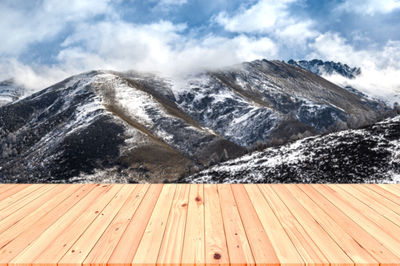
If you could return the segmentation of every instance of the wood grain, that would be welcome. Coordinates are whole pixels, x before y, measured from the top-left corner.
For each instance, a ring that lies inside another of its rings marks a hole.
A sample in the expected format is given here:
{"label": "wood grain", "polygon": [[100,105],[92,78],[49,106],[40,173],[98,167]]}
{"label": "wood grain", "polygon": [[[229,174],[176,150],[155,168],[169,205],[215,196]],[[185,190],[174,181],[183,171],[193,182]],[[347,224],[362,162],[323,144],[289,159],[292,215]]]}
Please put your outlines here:
{"label": "wood grain", "polygon": [[19,265],[114,265],[294,265],[400,265],[400,185],[298,185],[268,184],[249,185],[211,184],[76,184],[72,185],[38,184],[0,184],[0,266]]}
{"label": "wood grain", "polygon": [[182,257],[181,264],[195,264],[200,265],[205,264],[205,243],[204,239],[205,235],[204,208],[204,186],[201,184],[191,185],[189,197],[188,213],[185,231],[184,244]]}

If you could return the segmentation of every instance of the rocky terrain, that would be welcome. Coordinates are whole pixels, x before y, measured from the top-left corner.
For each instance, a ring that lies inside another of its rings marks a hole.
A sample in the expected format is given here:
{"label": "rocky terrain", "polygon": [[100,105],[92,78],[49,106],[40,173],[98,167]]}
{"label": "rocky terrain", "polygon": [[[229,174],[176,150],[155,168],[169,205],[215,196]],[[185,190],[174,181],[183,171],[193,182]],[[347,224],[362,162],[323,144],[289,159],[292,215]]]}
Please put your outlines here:
{"label": "rocky terrain", "polygon": [[355,130],[348,130],[321,136],[310,137],[277,147],[271,147],[264,150],[252,153],[239,158],[222,163],[181,180],[181,182],[208,183],[340,183],[365,183],[400,182],[400,116],[394,117],[364,128]]}
{"label": "rocky terrain", "polygon": [[135,72],[94,71],[77,75],[27,97],[0,107],[0,182],[160,182],[181,179],[215,163],[238,157],[258,147],[281,144],[304,137],[368,125],[390,115],[392,110],[383,103],[342,88],[307,70],[279,61],[256,60],[227,68],[205,72],[179,79]]}

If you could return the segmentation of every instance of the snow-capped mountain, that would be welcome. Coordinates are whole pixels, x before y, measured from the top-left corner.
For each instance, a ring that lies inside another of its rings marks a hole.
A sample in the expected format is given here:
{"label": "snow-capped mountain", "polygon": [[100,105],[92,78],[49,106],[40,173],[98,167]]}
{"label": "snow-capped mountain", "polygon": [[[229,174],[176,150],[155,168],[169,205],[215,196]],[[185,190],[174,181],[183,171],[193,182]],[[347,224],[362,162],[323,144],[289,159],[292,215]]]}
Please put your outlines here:
{"label": "snow-capped mountain", "polygon": [[[0,179],[4,182],[64,182],[85,181],[88,177],[80,178],[81,174],[92,174],[93,180],[110,180],[123,182],[136,181],[142,179],[149,181],[160,181],[161,177],[170,178],[177,178],[183,173],[192,171],[198,165],[206,165],[212,160],[219,160],[224,156],[237,157],[244,149],[228,141],[209,130],[202,127],[174,106],[173,102],[168,100],[168,92],[164,95],[158,94],[155,88],[147,88],[140,78],[126,79],[115,73],[100,71],[94,71],[75,76],[17,102],[0,108],[0,119],[1,159]],[[161,88],[161,82],[156,88]],[[144,79],[150,80],[151,76]]]}
{"label": "snow-capped mountain", "polygon": [[304,60],[296,61],[292,59],[286,63],[303,68],[321,76],[327,76],[335,74],[338,74],[349,79],[353,79],[361,74],[361,69],[357,67],[351,67],[346,64],[343,64],[339,62],[328,61],[324,61],[316,59],[310,60]]}
{"label": "snow-capped mountain", "polygon": [[8,79],[10,80],[5,80],[0,82],[0,107],[4,105],[15,101],[23,97],[26,91],[27,90],[23,87],[18,85],[16,85],[12,79]]}
{"label": "snow-capped mountain", "polygon": [[388,88],[385,84],[373,83],[379,81],[372,78],[374,71],[371,75],[371,70],[363,72],[362,68],[356,67],[351,67],[346,64],[343,64],[339,62],[325,61],[314,59],[309,61],[305,60],[296,61],[291,59],[287,63],[292,65],[309,71],[324,78],[337,85],[347,90],[352,93],[357,94],[364,98],[368,98],[374,101],[381,101],[388,105],[392,106],[399,102],[400,102],[400,94],[398,89],[394,88]]}
{"label": "snow-capped mountain", "polygon": [[279,61],[257,60],[249,63],[244,63],[235,67],[201,74],[186,80],[182,88],[175,93],[175,97],[180,108],[202,124],[214,130],[220,135],[242,146],[251,147],[258,143],[267,143],[273,140],[284,142],[296,135],[316,134],[346,128],[358,127],[378,120],[378,116],[388,110],[384,104],[353,93],[343,89],[316,75],[304,70]]}
{"label": "snow-capped mountain", "polygon": [[376,182],[393,182],[400,183],[400,115],[361,129],[343,131],[326,135],[310,137],[278,147],[271,147],[264,150],[252,153],[239,158],[227,161],[188,177],[180,180],[181,182],[244,183],[299,183],[353,183]]}
{"label": "snow-capped mountain", "polygon": [[311,135],[371,124],[388,115],[392,111],[384,104],[350,92],[306,70],[278,61],[257,60],[227,68],[200,73],[183,79],[176,79],[149,74],[133,72],[94,71],[74,76],[30,96],[0,108],[0,182],[65,182],[98,181],[128,182],[173,180],[191,174],[208,165],[243,155],[246,151],[260,145],[281,143]]}

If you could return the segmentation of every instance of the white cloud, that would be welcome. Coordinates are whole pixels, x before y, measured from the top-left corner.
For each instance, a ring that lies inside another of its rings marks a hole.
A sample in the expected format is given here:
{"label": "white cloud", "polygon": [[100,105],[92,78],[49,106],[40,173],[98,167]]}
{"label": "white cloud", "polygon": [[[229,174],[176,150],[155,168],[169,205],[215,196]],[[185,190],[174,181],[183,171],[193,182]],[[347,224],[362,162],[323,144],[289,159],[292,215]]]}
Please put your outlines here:
{"label": "white cloud", "polygon": [[160,0],[158,4],[158,5],[163,6],[171,6],[182,5],[187,3],[187,0]]}
{"label": "white cloud", "polygon": [[[62,1],[52,0],[45,0],[33,7],[28,6],[25,8],[16,8],[13,1],[0,1],[0,35],[3,36],[0,48],[0,56],[13,56],[18,55],[26,50],[33,43],[50,40],[58,35],[69,24],[84,21],[100,14],[107,14],[112,16],[112,8],[110,8],[110,0],[89,0],[85,1],[77,0]],[[24,3],[30,3],[28,0]]]}
{"label": "white cloud", "polygon": [[70,73],[76,73],[74,70],[66,66],[52,66],[54,67],[43,65],[27,65],[20,62],[14,59],[10,59],[0,64],[0,76],[1,80],[8,78],[13,77],[16,83],[24,86],[27,88],[32,90],[32,92],[39,89],[43,89],[60,81],[66,78],[72,74]]}
{"label": "white cloud", "polygon": [[292,19],[287,19],[288,24],[277,29],[274,33],[277,38],[283,43],[290,44],[294,46],[298,49],[306,44],[308,40],[315,38],[319,35],[318,31],[314,30],[314,23],[312,20],[296,21]]}
{"label": "white cloud", "polygon": [[[186,24],[175,24],[166,20],[143,24],[135,24],[122,20],[115,8],[115,1],[107,0],[71,0],[67,1],[44,0],[32,7],[19,8],[10,0],[2,0],[0,4],[0,35],[8,37],[3,39],[0,48],[0,80],[13,77],[20,83],[32,88],[41,89],[74,74],[95,69],[154,71],[167,75],[183,75],[206,69],[220,67],[261,58],[274,59],[282,59],[281,55],[288,51],[290,56],[297,53],[301,55],[308,54],[309,58],[338,61],[362,68],[362,76],[351,81],[353,86],[370,94],[390,98],[400,87],[397,79],[400,75],[400,42],[388,41],[383,48],[356,49],[337,33],[320,33],[315,29],[317,22],[311,19],[299,19],[290,13],[289,6],[298,0],[261,0],[250,6],[243,6],[233,15],[221,12],[212,21],[219,23],[225,30],[234,33],[229,37],[212,33],[199,37],[195,29],[189,29]],[[58,43],[60,47],[52,65],[24,64],[16,59],[34,43],[45,43],[49,40],[61,37],[63,31],[68,28],[69,35]],[[358,4],[365,5],[365,12],[371,14],[389,12],[397,7],[398,1],[385,0],[380,7],[376,1],[369,0]],[[185,4],[187,0],[162,0],[157,4],[172,7]],[[333,82],[345,82],[338,77],[329,77]],[[342,5],[342,9],[354,1],[348,0]],[[96,15],[102,18],[95,20]]]}
{"label": "white cloud", "polygon": [[344,11],[353,13],[357,13],[363,15],[367,15],[384,14],[389,13],[395,10],[400,8],[400,0],[347,0],[336,8],[339,11]]}
{"label": "white cloud", "polygon": [[278,50],[274,42],[266,37],[250,37],[243,34],[230,38],[210,34],[200,38],[190,37],[183,32],[186,28],[186,24],[174,24],[168,21],[161,21],[149,24],[132,24],[117,19],[88,24],[81,22],[62,44],[62,48],[56,58],[57,64],[51,67],[38,65],[25,65],[15,60],[9,60],[1,73],[0,78],[6,78],[10,76],[18,76],[17,81],[26,86],[39,89],[74,74],[95,69],[108,69],[121,71],[132,70],[157,72],[170,76],[177,76],[189,74],[193,72],[235,64],[240,62],[262,58],[276,58]]}
{"label": "white cloud", "polygon": [[154,12],[160,11],[164,12],[168,12],[176,8],[185,4],[187,4],[187,0],[150,0],[157,3],[154,7],[152,11]]}
{"label": "white cloud", "polygon": [[236,33],[256,34],[260,34],[265,36],[269,36],[279,41],[280,44],[287,46],[291,46],[295,49],[303,48],[308,40],[317,36],[318,32],[314,28],[314,21],[310,19],[296,18],[289,11],[289,6],[298,0],[284,0],[280,1],[274,0],[261,0],[246,9],[243,5],[236,14],[230,16],[225,12],[219,13],[213,20],[225,28],[225,30]]}
{"label": "white cloud", "polygon": [[[228,38],[211,35],[198,39],[185,36],[182,31],[187,27],[183,24],[173,24],[167,21],[161,21],[157,23],[142,25],[137,25],[119,21],[110,21],[91,25],[83,25],[63,43],[65,47],[58,55],[59,60],[71,66],[84,66],[88,69],[95,68],[106,68],[122,70],[134,69],[144,71],[156,71],[171,75],[182,74],[210,67],[218,67],[247,60],[276,55],[276,46],[269,38],[263,37],[258,38],[242,35],[232,38]],[[85,51],[79,48],[82,44],[86,48]]]}
{"label": "white cloud", "polygon": [[388,41],[383,48],[377,48],[366,50],[355,50],[351,45],[347,43],[345,39],[334,33],[327,33],[321,35],[309,46],[313,52],[309,54],[308,59],[317,58],[324,60],[338,61],[353,66],[361,67],[362,74],[355,79],[351,80],[346,79],[338,75],[325,77],[335,83],[345,85],[349,85],[372,96],[380,98],[390,103],[400,100],[400,41]]}
{"label": "white cloud", "polygon": [[324,34],[320,34],[310,46],[312,52],[310,53],[308,57],[314,57],[329,60],[334,60],[353,65],[361,65],[367,68],[375,67],[380,69],[387,68],[400,68],[400,41],[388,41],[384,47],[377,47],[369,49],[355,49],[342,37],[338,34],[329,32]]}
{"label": "white cloud", "polygon": [[[193,72],[209,69],[218,68],[239,63],[245,61],[249,61],[261,58],[275,58],[278,52],[275,43],[266,37],[255,38],[242,35],[232,38],[225,38],[211,35],[200,41],[194,40],[188,41],[182,49],[173,51],[171,60],[174,60],[174,65],[169,63],[162,66],[168,72],[172,70],[171,74],[175,73],[184,75]],[[171,66],[174,68],[170,69]]]}
{"label": "white cloud", "polygon": [[287,9],[289,4],[295,2],[295,0],[283,0],[279,1],[275,0],[261,0],[255,4],[247,9],[242,6],[240,11],[236,15],[230,16],[225,12],[220,12],[216,18],[215,17],[216,22],[223,26],[227,31],[236,32],[240,32],[249,33],[253,32],[264,33],[268,32],[282,20],[289,17],[289,13]]}

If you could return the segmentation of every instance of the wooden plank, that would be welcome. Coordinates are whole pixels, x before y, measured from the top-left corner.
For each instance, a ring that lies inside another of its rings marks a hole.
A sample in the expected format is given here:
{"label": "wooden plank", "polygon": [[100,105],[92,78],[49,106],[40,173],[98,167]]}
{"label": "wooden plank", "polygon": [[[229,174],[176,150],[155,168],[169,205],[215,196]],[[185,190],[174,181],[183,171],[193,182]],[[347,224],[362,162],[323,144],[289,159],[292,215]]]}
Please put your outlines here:
{"label": "wooden plank", "polygon": [[280,263],[284,264],[299,265],[303,265],[304,263],[296,248],[272,210],[269,204],[265,199],[257,185],[251,184],[243,185],[247,191],[252,204],[254,207],[267,235],[271,242],[273,246]]}
{"label": "wooden plank", "polygon": [[243,224],[242,223],[238,209],[230,185],[226,184],[219,184],[218,187],[219,198],[221,207],[221,211],[224,224],[226,240],[227,242],[230,263],[238,265],[239,264],[254,265],[255,263]]}
{"label": "wooden plank", "polygon": [[182,264],[204,264],[205,260],[205,246],[204,239],[205,235],[204,212],[204,186],[201,184],[197,184],[191,186],[189,197],[188,213],[185,231],[184,244],[182,258]]}
{"label": "wooden plank", "polygon": [[[40,255],[32,262],[35,264],[44,264],[50,261],[55,262],[59,262],[69,249],[72,253],[76,252],[71,248],[76,241],[77,241],[99,216],[105,216],[104,212],[111,202],[115,202],[116,198],[118,198],[124,185],[116,184],[111,186],[109,190],[96,200],[96,202],[83,212],[73,223],[60,233],[50,242],[34,243],[32,246],[32,251]],[[42,245],[40,249],[38,245]],[[78,246],[82,249],[84,247]]]}
{"label": "wooden plank", "polygon": [[[51,244],[57,242],[53,241],[63,232],[67,232],[72,238],[74,233],[67,230],[68,227],[73,225],[81,216],[89,210],[94,214],[93,206],[98,207],[98,199],[111,190],[113,186],[107,185],[98,185],[87,196],[77,203],[74,207],[70,209],[59,219],[44,231],[41,235],[14,258],[11,262],[13,264],[23,264],[29,262],[33,262],[42,252],[47,250],[47,248],[51,248]],[[46,261],[56,263],[57,259],[49,260]],[[53,253],[56,257],[60,253]],[[68,243],[57,243],[63,245]],[[81,227],[85,225],[77,224]]]}
{"label": "wooden plank", "polygon": [[[339,185],[341,186],[336,186],[334,187],[344,191],[361,204],[363,204],[368,206],[373,209],[379,214],[394,223],[398,226],[400,226],[400,216],[395,212],[391,209],[380,203],[376,197],[367,196],[367,195],[356,189],[350,185]],[[398,211],[400,211],[400,206],[397,207]]]}
{"label": "wooden plank", "polygon": [[42,197],[45,192],[50,190],[51,189],[55,188],[55,185],[46,185],[38,188],[35,193],[32,193],[23,198],[23,199],[16,202],[12,204],[0,211],[0,222],[5,219],[10,219],[9,217],[13,215],[18,215],[22,213],[27,212],[30,207],[26,205],[28,205],[36,199]]}
{"label": "wooden plank", "polygon": [[177,186],[171,210],[166,226],[163,239],[158,256],[157,261],[158,266],[162,264],[176,265],[180,264],[182,256],[183,246],[185,231],[187,217],[189,196],[190,188],[191,185],[187,184],[177,184]]}
{"label": "wooden plank", "polygon": [[353,204],[347,200],[341,195],[331,188],[323,185],[309,185],[317,191],[354,221],[361,227],[370,234],[381,243],[389,250],[398,257],[400,257],[400,250],[399,241],[393,238],[392,235],[394,233],[386,233],[387,229],[383,228],[383,224],[379,225],[374,222],[364,215],[368,215],[368,213],[362,213],[351,205]]}
{"label": "wooden plank", "polygon": [[246,233],[256,264],[265,264],[276,265],[280,264],[280,262],[269,238],[265,231],[254,207],[252,206],[251,201],[243,185],[233,185],[231,186],[241,219],[243,223]]}
{"label": "wooden plank", "polygon": [[288,189],[288,185],[282,185],[279,184],[272,186],[275,192],[284,203],[301,225],[307,233],[313,240],[316,245],[323,251],[325,256],[329,261],[337,264],[348,265],[353,265],[353,261],[346,254],[338,244],[338,243],[333,240],[331,236],[319,222],[313,218],[305,208]]}
{"label": "wooden plank", "polygon": [[[0,216],[4,216],[8,214],[7,216],[3,218],[0,222],[0,233],[5,232],[8,228],[22,220],[26,215],[31,213],[35,211],[44,204],[66,188],[65,184],[57,186],[53,185],[51,186],[45,186],[43,192],[37,195],[31,195],[33,196],[34,199],[24,205],[24,201],[18,201],[23,203],[21,207],[20,204],[15,204],[9,207],[13,208],[7,208],[1,212]],[[31,199],[32,197],[28,197]]]}
{"label": "wooden plank", "polygon": [[0,266],[19,265],[79,265],[184,264],[305,264],[322,265],[330,264],[400,265],[400,215],[400,186],[394,187],[383,185],[217,185],[210,184],[180,185],[97,185],[93,184],[65,185],[22,185],[22,189],[16,189],[19,185],[0,185],[0,191],[9,192],[0,203]]}
{"label": "wooden plank", "polygon": [[309,213],[324,229],[331,237],[345,252],[354,262],[356,264],[364,264],[379,265],[379,264],[364,247],[360,246],[358,242],[342,228],[329,216],[313,201],[297,186],[287,186],[287,189],[292,193],[295,198],[300,199],[299,201]]}
{"label": "wooden plank", "polygon": [[205,235],[204,212],[204,188],[202,184],[196,184],[191,186],[189,197],[188,213],[185,232],[184,243],[182,258],[181,264],[201,264],[201,265],[205,263],[205,244],[204,239]]}
{"label": "wooden plank", "polygon": [[[356,210],[365,217],[378,225],[382,227],[383,230],[392,235],[396,235],[400,236],[400,226],[396,224],[390,220],[379,214],[379,211],[373,208],[372,205],[366,204],[358,200],[355,200],[353,196],[346,192],[347,191],[342,190],[340,185],[331,185],[327,188],[331,189],[331,193],[335,194],[340,197],[347,202],[347,207],[351,207]],[[400,246],[400,239],[396,237],[396,239]],[[389,216],[389,214],[386,215]]]}
{"label": "wooden plank", "polygon": [[[19,187],[18,185],[10,185],[10,188],[13,188],[12,194],[7,197],[0,200],[0,211],[5,208],[8,207],[32,193],[43,185],[44,184],[33,184],[35,185],[30,185],[26,187],[23,185]],[[6,193],[0,191],[0,195],[3,196],[5,195],[1,193]],[[16,187],[20,188],[20,190],[16,189],[16,191],[13,189]],[[5,190],[7,187],[6,185]]]}
{"label": "wooden plank", "polygon": [[384,265],[388,265],[394,263],[399,263],[399,258],[385,247],[363,228],[359,225],[357,220],[353,220],[349,217],[340,209],[336,207],[336,206],[310,186],[308,185],[299,185],[299,188],[305,193],[323,210],[331,217],[350,235],[358,242],[360,246],[364,247],[374,258]]}
{"label": "wooden plank", "polygon": [[365,187],[373,191],[390,200],[394,203],[398,205],[400,205],[400,195],[398,195],[387,190],[382,187],[375,184],[371,184],[367,186],[365,184]]}
{"label": "wooden plank", "polygon": [[156,264],[158,255],[161,245],[165,229],[169,216],[173,199],[175,194],[176,186],[169,184],[164,185],[150,219],[139,245],[136,253],[132,262],[134,264]]}
{"label": "wooden plank", "polygon": [[286,232],[297,249],[299,253],[307,265],[329,265],[329,260],[325,257],[323,253],[320,249],[314,242],[312,238],[311,238],[286,206],[272,188],[275,185],[260,184],[259,188],[263,195],[270,205],[274,213],[279,220]]}
{"label": "wooden plank", "polygon": [[134,191],[136,185],[124,185],[121,189],[111,200],[101,212],[73,245],[69,249],[66,253],[61,259],[58,263],[65,265],[78,265],[82,264],[89,253],[120,210],[125,202],[128,198],[130,194]]}
{"label": "wooden plank", "polygon": [[393,199],[393,201],[400,204],[399,202],[400,198],[400,194],[397,189],[393,188],[393,185],[389,185],[379,184],[374,186],[375,188],[379,188],[384,191],[385,191],[385,195],[384,196],[388,195],[391,198],[389,199]]}
{"label": "wooden plank", "polygon": [[379,184],[377,185],[385,189],[398,196],[400,196],[400,184]]}
{"label": "wooden plank", "polygon": [[0,191],[0,202],[17,193],[17,192],[22,190],[30,186],[29,184],[21,184],[19,185],[9,185],[5,186],[3,190]]}
{"label": "wooden plank", "polygon": [[[34,223],[46,214],[68,197],[79,188],[77,185],[72,185],[70,186],[58,186],[45,195],[48,196],[43,198],[41,205],[31,212],[21,214],[21,218],[19,220],[9,219],[11,220],[5,219],[1,222],[0,228],[4,229],[0,235],[0,247],[4,246],[15,238],[27,229]],[[10,218],[14,218],[11,215]],[[4,225],[6,228],[2,228]]]}
{"label": "wooden plank", "polygon": [[20,185],[18,184],[10,184],[0,183],[0,196],[1,194],[2,193],[13,187]]}
{"label": "wooden plank", "polygon": [[161,184],[152,184],[149,189],[134,215],[116,247],[113,252],[107,264],[120,265],[130,265],[133,259],[145,230],[152,213],[162,189],[163,185]]}
{"label": "wooden plank", "polygon": [[127,200],[115,218],[106,230],[89,254],[85,260],[83,264],[86,265],[101,265],[106,263],[109,259],[113,251],[117,245],[123,234],[125,230],[132,218],[139,205],[142,201],[149,187],[149,184],[136,185],[134,192],[130,194]]}
{"label": "wooden plank", "polygon": [[204,184],[204,204],[205,226],[205,261],[207,265],[229,264],[229,258],[226,240],[225,232],[219,199],[217,185],[215,184]]}
{"label": "wooden plank", "polygon": [[[392,211],[400,215],[400,205],[396,203],[382,195],[375,191],[376,190],[370,189],[372,185],[363,184],[365,185],[358,184],[360,185],[351,185],[353,188],[358,190],[365,194],[366,196],[376,200],[376,201],[390,209]],[[400,204],[400,200],[399,198],[399,202]]]}
{"label": "wooden plank", "polygon": [[50,211],[45,215],[35,222],[26,227],[24,231],[11,241],[6,244],[2,244],[0,250],[0,266],[6,266],[12,259],[29,245],[45,231],[45,230],[62,216],[72,207],[79,201],[83,198],[93,189],[95,185],[89,184],[91,185],[82,185],[80,189]]}

